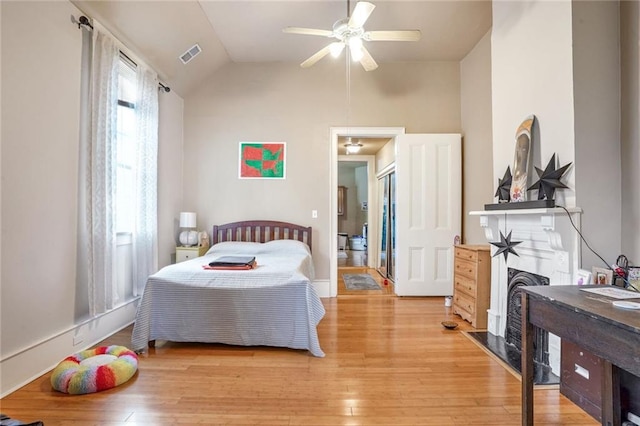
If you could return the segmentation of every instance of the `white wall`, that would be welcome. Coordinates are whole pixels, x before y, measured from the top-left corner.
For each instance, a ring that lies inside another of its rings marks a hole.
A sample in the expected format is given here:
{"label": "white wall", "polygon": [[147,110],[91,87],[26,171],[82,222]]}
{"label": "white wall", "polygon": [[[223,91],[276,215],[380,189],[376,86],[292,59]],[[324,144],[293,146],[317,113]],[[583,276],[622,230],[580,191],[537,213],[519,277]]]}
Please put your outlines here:
{"label": "white wall", "polygon": [[[44,2],[0,2],[1,17],[2,155],[1,174],[1,240],[0,337],[0,397],[5,395],[50,369],[71,353],[87,348],[132,322],[137,304],[131,302],[98,318],[85,320],[86,293],[77,288],[76,251],[78,192],[79,121],[80,105],[81,30],[70,22],[70,15],[79,16],[78,10],[68,1]],[[180,160],[182,125],[182,100],[176,96],[168,99],[162,91],[160,111],[160,159],[159,173],[161,184],[170,183],[168,188],[161,186],[158,197],[160,206],[177,206],[175,199],[182,186]],[[167,248],[173,244],[173,219],[178,213],[160,211],[160,246]]]}
{"label": "white wall", "polygon": [[48,337],[51,330],[62,329],[73,323],[74,315],[76,230],[80,78],[81,32],[69,22],[69,15],[78,11],[69,2],[2,2],[2,123],[2,209],[2,355],[8,354]]}
{"label": "white wall", "polygon": [[[493,3],[492,66],[494,183],[503,175],[506,166],[512,163],[516,127],[527,114],[535,114],[537,118],[533,138],[533,165],[544,168],[553,154],[557,155],[559,165],[574,164],[562,181],[570,188],[556,192],[556,203],[569,207],[577,206],[584,209],[582,231],[592,247],[611,263],[620,252],[620,204],[619,90],[617,2],[547,1],[522,2],[497,2]],[[583,246],[582,267],[588,269],[602,263]],[[537,175],[530,173],[530,183],[536,182]]]}
{"label": "white wall", "polygon": [[395,137],[385,144],[376,154],[376,168],[375,173],[377,174],[383,170],[390,165],[395,163],[395,156],[396,152]]}
{"label": "white wall", "polygon": [[640,265],[640,199],[640,144],[640,110],[639,106],[640,88],[640,3],[636,1],[625,1],[620,3],[621,35],[621,112],[621,157],[622,173],[621,180],[622,206],[621,235],[622,247],[621,251],[626,254],[632,265]]}
{"label": "white wall", "polygon": [[184,102],[182,98],[173,92],[167,93],[161,91],[159,95],[159,129],[158,152],[158,218],[158,266],[162,267],[175,262],[175,248],[178,241],[179,231],[179,212],[183,210],[182,200],[183,168],[183,124]]}
{"label": "white wall", "polygon": [[463,132],[463,172],[462,241],[466,244],[487,244],[483,230],[479,225],[477,217],[468,216],[468,212],[483,210],[485,204],[497,202],[494,195],[497,184],[493,179],[492,131],[491,88],[491,31],[489,31],[460,63],[461,95],[461,116]]}
{"label": "white wall", "polygon": [[[184,193],[185,207],[197,212],[199,228],[210,230],[213,224],[252,219],[273,219],[313,226],[314,258],[317,279],[329,279],[330,227],[330,127],[344,126],[347,121],[344,66],[328,59],[308,69],[302,69],[296,64],[230,64],[215,73],[197,93],[185,98],[185,150]],[[357,67],[352,67],[351,126],[405,127],[407,133],[460,133],[460,115],[459,64],[455,62],[382,64],[375,72],[367,73]],[[239,141],[283,141],[287,143],[287,180],[238,180],[238,145]],[[318,219],[311,219],[311,210],[318,210]]]}
{"label": "white wall", "polygon": [[[573,85],[574,93],[575,163],[574,167],[576,204],[583,209],[582,222],[582,231],[590,246],[611,265],[621,252],[621,238],[611,237],[621,235],[621,196],[620,91],[620,58],[619,3],[614,1],[574,1],[572,7]],[[590,270],[592,266],[605,267],[602,261],[583,244],[582,249],[582,268]]]}
{"label": "white wall", "polygon": [[[494,185],[502,178],[508,165],[513,170],[516,129],[525,117],[532,114],[536,116],[532,148],[532,165],[544,168],[554,152],[562,165],[574,161],[574,126],[571,3],[567,1],[536,1],[515,2],[493,2],[492,60],[493,178]],[[570,189],[556,192],[557,203],[570,207],[575,205],[575,188],[574,173],[570,171],[563,180]],[[531,183],[535,182],[535,171],[530,169],[529,178]]]}

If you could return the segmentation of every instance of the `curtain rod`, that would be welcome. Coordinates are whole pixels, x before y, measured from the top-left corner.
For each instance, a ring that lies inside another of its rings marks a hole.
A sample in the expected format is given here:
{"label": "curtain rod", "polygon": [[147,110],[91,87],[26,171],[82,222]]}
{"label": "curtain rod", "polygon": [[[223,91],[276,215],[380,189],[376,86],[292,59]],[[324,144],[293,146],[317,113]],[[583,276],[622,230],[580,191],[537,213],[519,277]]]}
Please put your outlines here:
{"label": "curtain rod", "polygon": [[[75,19],[72,15],[72,22],[77,24],[79,29],[83,26],[87,27],[92,31],[94,28],[90,21],[86,16],[83,15],[78,18],[78,21],[75,21]],[[166,93],[170,92],[170,87],[166,85],[161,82],[158,82],[159,90],[163,90]],[[121,51],[122,56],[123,55],[130,61],[137,66],[136,62],[131,59],[127,54]]]}

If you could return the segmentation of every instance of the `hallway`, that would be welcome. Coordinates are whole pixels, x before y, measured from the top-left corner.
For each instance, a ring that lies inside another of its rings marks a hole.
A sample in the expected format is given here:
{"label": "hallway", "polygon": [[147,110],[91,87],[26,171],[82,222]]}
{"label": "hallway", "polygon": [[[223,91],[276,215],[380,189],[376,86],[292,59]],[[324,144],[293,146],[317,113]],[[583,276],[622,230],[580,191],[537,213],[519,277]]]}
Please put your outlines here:
{"label": "hallway", "polygon": [[[367,267],[367,251],[345,250],[338,251],[338,296],[394,296],[393,283],[391,280],[385,280],[375,269]],[[348,290],[341,275],[346,274],[362,274],[367,272],[380,286],[382,290]]]}

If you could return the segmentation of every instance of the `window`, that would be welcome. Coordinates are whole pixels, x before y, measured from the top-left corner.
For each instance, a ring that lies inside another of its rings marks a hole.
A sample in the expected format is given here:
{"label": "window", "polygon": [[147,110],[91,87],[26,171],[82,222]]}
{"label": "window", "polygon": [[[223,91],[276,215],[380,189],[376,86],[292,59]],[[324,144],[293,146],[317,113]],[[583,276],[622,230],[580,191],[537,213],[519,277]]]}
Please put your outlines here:
{"label": "window", "polygon": [[137,90],[136,83],[136,65],[128,58],[121,54],[119,67],[117,121],[117,168],[116,191],[116,233],[133,233],[134,216],[135,160],[136,152],[135,143],[136,121],[135,102]]}

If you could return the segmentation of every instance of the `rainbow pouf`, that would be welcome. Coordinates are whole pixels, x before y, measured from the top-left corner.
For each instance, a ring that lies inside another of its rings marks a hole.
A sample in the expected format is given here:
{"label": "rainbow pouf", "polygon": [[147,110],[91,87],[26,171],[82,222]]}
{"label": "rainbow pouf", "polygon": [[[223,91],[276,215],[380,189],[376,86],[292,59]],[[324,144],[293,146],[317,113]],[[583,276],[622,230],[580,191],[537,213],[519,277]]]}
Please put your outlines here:
{"label": "rainbow pouf", "polygon": [[123,346],[112,345],[99,347],[77,353],[66,358],[54,369],[51,378],[52,387],[58,391],[70,394],[83,394],[103,391],[117,386],[128,381],[137,372],[138,358],[133,351]]}

